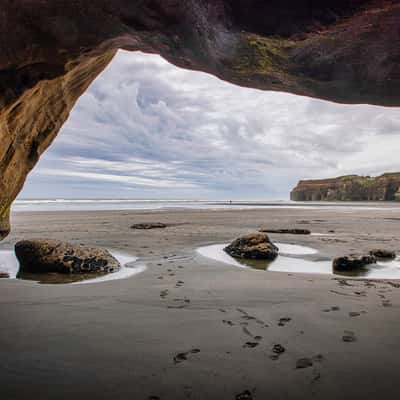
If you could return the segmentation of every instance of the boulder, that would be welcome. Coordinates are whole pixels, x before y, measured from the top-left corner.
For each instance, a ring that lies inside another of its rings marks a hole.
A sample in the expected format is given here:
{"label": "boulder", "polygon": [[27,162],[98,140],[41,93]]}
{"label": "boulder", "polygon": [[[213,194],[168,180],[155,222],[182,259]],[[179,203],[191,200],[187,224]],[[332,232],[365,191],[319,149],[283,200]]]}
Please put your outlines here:
{"label": "boulder", "polygon": [[240,237],[232,242],[231,244],[224,248],[224,251],[233,257],[237,258],[252,259],[261,259],[272,260],[276,258],[278,254],[279,249],[270,240],[268,235],[264,233],[259,233],[255,234],[251,234]]}
{"label": "boulder", "polygon": [[0,279],[3,278],[9,278],[9,274],[5,272],[0,272]]}
{"label": "boulder", "polygon": [[166,224],[158,222],[154,222],[152,223],[138,223],[131,226],[131,229],[153,229],[166,228],[167,226]]}
{"label": "boulder", "polygon": [[18,242],[15,246],[15,252],[20,265],[20,272],[41,273],[46,273],[55,272],[68,274],[109,273],[119,270],[121,266],[117,260],[106,250],[101,248],[78,245],[74,245],[69,243],[56,240],[25,240]]}
{"label": "boulder", "polygon": [[286,234],[298,234],[307,235],[311,234],[311,231],[307,229],[292,228],[290,229],[273,229],[263,228],[258,231],[260,232],[267,233]]}
{"label": "boulder", "polygon": [[351,255],[347,256],[336,257],[333,261],[333,269],[337,271],[351,271],[359,269],[369,264],[373,264],[377,261],[375,255]]}
{"label": "boulder", "polygon": [[392,259],[396,258],[396,254],[394,251],[383,249],[373,249],[371,250],[370,250],[369,254],[376,257],[377,258],[383,258]]}

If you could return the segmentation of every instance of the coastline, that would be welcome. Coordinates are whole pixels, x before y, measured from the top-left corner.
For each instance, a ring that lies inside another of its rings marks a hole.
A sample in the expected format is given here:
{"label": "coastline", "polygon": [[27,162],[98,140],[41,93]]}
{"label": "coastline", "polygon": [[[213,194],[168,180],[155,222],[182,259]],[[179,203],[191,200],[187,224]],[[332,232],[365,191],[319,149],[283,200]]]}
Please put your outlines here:
{"label": "coastline", "polygon": [[[397,386],[400,349],[397,333],[400,327],[400,290],[397,283],[344,279],[315,274],[290,274],[237,268],[197,255],[196,248],[210,244],[223,243],[267,225],[272,228],[305,227],[313,232],[324,233],[334,229],[334,236],[270,234],[272,240],[308,246],[318,249],[320,257],[333,257],[352,250],[365,251],[373,247],[387,247],[400,252],[400,219],[397,211],[390,208],[373,210],[361,208],[343,212],[336,209],[298,209],[204,210],[19,212],[12,215],[13,233],[0,244],[0,249],[9,249],[21,238],[47,237],[105,247],[130,254],[148,266],[145,271],[131,278],[88,285],[38,285],[32,282],[15,280],[0,280],[1,353],[0,368],[2,398],[83,399],[90,395],[100,399],[148,399],[156,395],[161,399],[231,399],[248,389],[255,398],[292,399],[314,398],[329,399],[339,396],[346,399],[389,398]],[[166,229],[134,231],[129,226],[145,221],[171,224]],[[276,343],[287,349],[277,360],[270,359],[271,350]],[[314,360],[311,368],[296,369],[296,362],[300,357]],[[257,336],[263,336],[255,348],[243,347]],[[342,341],[347,332],[354,332],[356,341],[349,343]],[[176,364],[173,357],[185,351],[188,359]],[[280,318],[292,318],[283,326],[279,325]]]}

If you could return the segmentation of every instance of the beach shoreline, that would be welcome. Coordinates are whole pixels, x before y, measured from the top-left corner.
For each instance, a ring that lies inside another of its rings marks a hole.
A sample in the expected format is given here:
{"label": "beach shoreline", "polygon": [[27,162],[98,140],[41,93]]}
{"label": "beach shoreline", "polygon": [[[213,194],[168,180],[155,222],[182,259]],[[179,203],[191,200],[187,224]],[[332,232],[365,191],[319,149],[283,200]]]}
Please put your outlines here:
{"label": "beach shoreline", "polygon": [[[323,207],[319,209],[285,209],[211,210],[20,212],[12,214],[12,233],[0,245],[0,249],[11,249],[17,240],[29,238],[51,238],[104,247],[136,256],[148,267],[145,271],[131,278],[88,285],[39,285],[34,282],[0,279],[0,345],[3,353],[0,359],[0,397],[7,399],[65,399],[95,396],[99,399],[235,399],[237,395],[249,391],[255,399],[343,398],[347,399],[388,398],[396,393],[398,370],[400,366],[400,346],[397,333],[400,327],[400,291],[397,281],[357,281],[316,274],[292,274],[241,269],[203,257],[196,252],[197,247],[226,242],[266,226],[272,229],[289,228],[306,228],[323,235],[270,234],[273,241],[309,246],[318,250],[321,257],[334,257],[353,251],[364,252],[378,246],[400,252],[400,220],[396,209],[356,209],[340,211]],[[143,222],[161,222],[168,225],[165,229],[133,230],[130,225]],[[279,344],[286,350],[276,359],[272,359],[274,346]],[[298,360],[306,358],[313,364],[307,368],[296,368]]]}

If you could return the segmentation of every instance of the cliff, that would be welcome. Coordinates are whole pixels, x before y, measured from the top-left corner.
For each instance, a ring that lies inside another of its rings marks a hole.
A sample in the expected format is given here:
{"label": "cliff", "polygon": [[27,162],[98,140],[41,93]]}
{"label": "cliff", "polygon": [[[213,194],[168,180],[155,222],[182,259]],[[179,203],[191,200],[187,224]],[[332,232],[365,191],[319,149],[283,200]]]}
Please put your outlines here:
{"label": "cliff", "polygon": [[158,54],[177,66],[210,73],[235,84],[265,90],[282,91],[344,103],[367,103],[391,106],[400,106],[400,3],[396,0],[328,0],[324,1],[294,0],[23,0],[2,0],[0,10],[0,239],[9,232],[9,212],[12,202],[22,188],[27,175],[56,136],[78,98],[111,60],[118,49]]}
{"label": "cliff", "polygon": [[292,191],[290,195],[291,200],[298,201],[389,201],[400,200],[400,173],[386,173],[377,177],[350,175],[330,179],[312,180],[301,180],[298,184]]}

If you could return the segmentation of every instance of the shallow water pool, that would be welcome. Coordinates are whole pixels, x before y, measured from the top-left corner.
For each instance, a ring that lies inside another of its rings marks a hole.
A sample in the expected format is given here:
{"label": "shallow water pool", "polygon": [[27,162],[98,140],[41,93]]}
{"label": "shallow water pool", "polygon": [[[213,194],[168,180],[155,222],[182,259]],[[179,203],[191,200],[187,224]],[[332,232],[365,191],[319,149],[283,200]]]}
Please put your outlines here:
{"label": "shallow water pool", "polygon": [[0,272],[4,272],[9,274],[9,279],[18,279],[35,281],[39,283],[56,284],[81,284],[98,283],[108,281],[128,278],[142,272],[146,269],[146,266],[137,262],[137,258],[127,254],[111,251],[110,252],[119,262],[121,266],[120,270],[107,274],[96,274],[92,273],[88,274],[71,274],[49,273],[40,274],[34,273],[19,273],[19,264],[14,252],[11,250],[0,250]]}
{"label": "shallow water pool", "polygon": [[310,247],[283,243],[274,243],[280,248],[280,254],[274,261],[242,259],[236,259],[232,257],[223,250],[229,244],[217,244],[198,248],[197,251],[200,255],[220,262],[242,268],[249,268],[274,272],[297,273],[305,273],[322,274],[349,277],[355,277],[371,279],[400,279],[400,260],[380,261],[376,264],[372,264],[358,270],[347,273],[340,272],[340,274],[336,273],[332,267],[332,260],[328,259],[314,260],[306,257],[319,254],[317,250]]}

